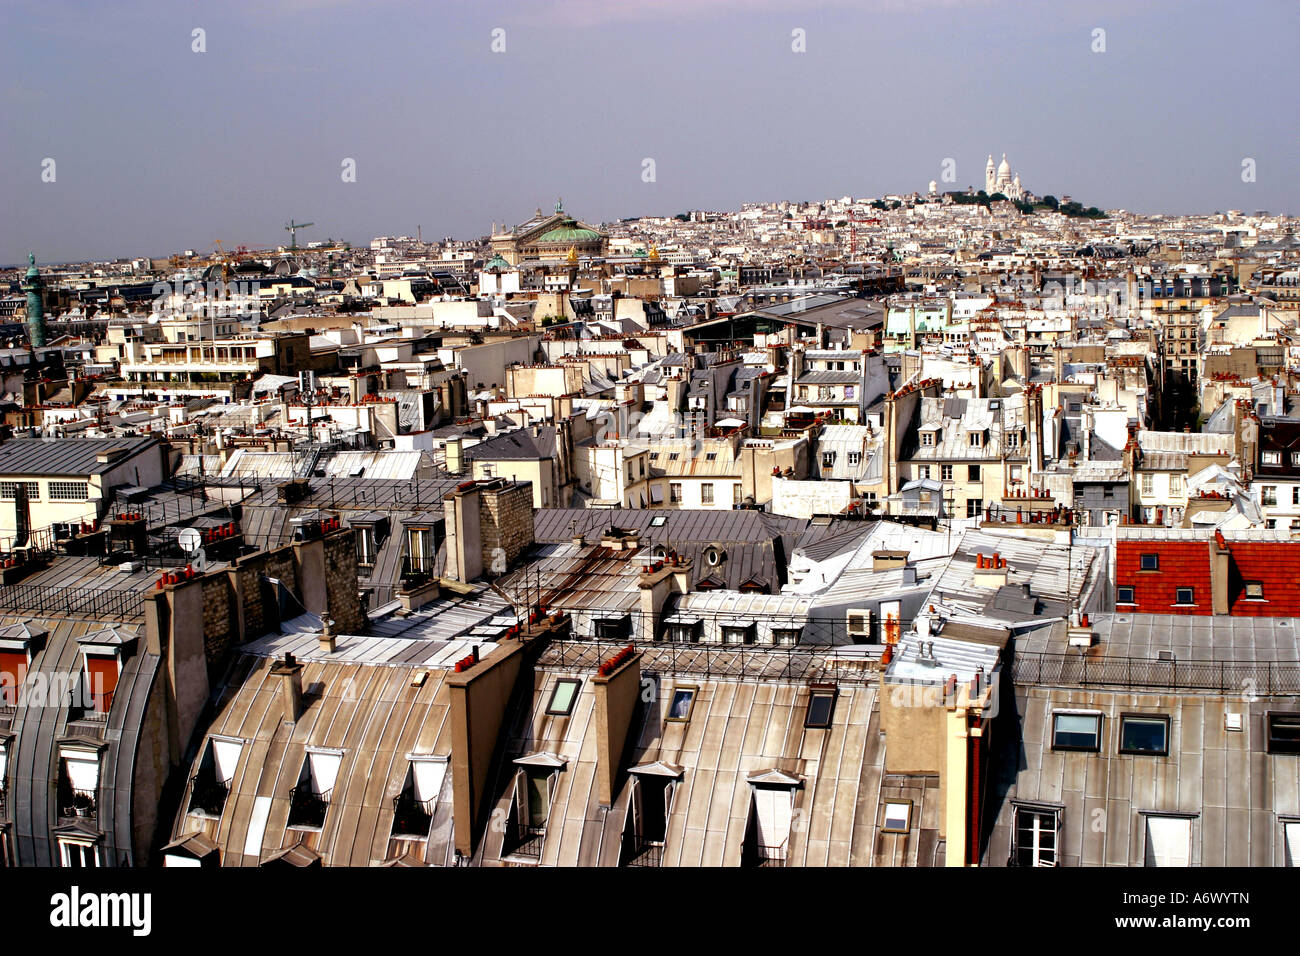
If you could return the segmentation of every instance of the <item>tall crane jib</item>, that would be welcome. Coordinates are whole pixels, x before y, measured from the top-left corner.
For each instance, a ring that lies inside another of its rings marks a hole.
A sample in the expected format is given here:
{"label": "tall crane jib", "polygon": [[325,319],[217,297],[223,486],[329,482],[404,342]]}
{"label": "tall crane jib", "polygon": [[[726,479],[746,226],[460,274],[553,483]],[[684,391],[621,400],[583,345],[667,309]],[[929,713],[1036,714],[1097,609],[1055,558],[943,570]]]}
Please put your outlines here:
{"label": "tall crane jib", "polygon": [[313,222],[296,222],[291,219],[283,228],[290,233],[291,241],[290,249],[297,250],[296,237],[296,230],[315,225]]}

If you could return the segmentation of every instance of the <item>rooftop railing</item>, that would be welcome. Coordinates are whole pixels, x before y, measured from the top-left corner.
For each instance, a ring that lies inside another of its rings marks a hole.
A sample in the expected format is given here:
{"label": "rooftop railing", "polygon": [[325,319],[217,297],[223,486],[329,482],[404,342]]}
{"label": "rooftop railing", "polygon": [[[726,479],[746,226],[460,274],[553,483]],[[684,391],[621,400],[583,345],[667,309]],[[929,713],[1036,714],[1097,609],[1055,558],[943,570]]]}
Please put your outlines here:
{"label": "rooftop railing", "polygon": [[1300,696],[1300,662],[1244,662],[1167,660],[1126,657],[1092,657],[1076,654],[1017,652],[1013,660],[1012,677],[1016,684],[1055,686],[1089,686],[1194,691],[1224,694],[1252,693],[1261,696]]}
{"label": "rooftop railing", "polygon": [[543,652],[538,662],[540,667],[562,669],[594,669],[632,643],[641,654],[641,670],[667,676],[692,675],[710,678],[847,681],[865,683],[876,679],[876,657],[882,648],[874,646],[875,656],[840,657],[823,648],[654,642],[594,641],[553,641]]}
{"label": "rooftop railing", "polygon": [[142,592],[137,590],[108,588],[70,588],[46,585],[18,584],[0,587],[0,612],[21,612],[62,616],[82,616],[106,620],[143,620]]}

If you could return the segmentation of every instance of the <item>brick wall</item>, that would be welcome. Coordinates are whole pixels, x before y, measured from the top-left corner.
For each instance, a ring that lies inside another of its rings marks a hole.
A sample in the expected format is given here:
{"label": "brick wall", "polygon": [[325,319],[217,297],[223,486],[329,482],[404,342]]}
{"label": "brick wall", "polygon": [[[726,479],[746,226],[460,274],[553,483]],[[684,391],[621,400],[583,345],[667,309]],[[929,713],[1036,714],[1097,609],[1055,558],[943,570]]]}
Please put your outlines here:
{"label": "brick wall", "polygon": [[518,483],[499,489],[483,490],[480,494],[480,513],[483,565],[486,570],[498,574],[505,570],[494,565],[494,559],[499,563],[498,548],[504,553],[506,568],[514,563],[522,552],[535,541],[532,489],[527,483]]}
{"label": "brick wall", "polygon": [[[259,552],[239,560],[237,578],[241,601],[244,611],[244,640],[250,640],[265,633],[275,621],[279,611],[273,606],[266,606],[272,599],[273,589],[263,580],[263,576],[279,579],[291,592],[298,593],[297,578],[292,549],[287,547],[275,551]],[[292,617],[297,610],[291,606],[286,612]]]}
{"label": "brick wall", "polygon": [[206,657],[210,670],[223,664],[232,644],[237,642],[237,626],[234,618],[229,578],[225,573],[216,573],[204,577],[202,581],[203,607],[203,629]]}
{"label": "brick wall", "polygon": [[357,578],[355,530],[345,529],[325,536],[325,569],[329,615],[335,622],[334,632],[341,634],[360,634],[364,632],[367,622],[361,606]]}
{"label": "brick wall", "polygon": [[[1116,571],[1116,587],[1134,587],[1134,604],[1119,604],[1118,590],[1116,596],[1117,610],[1153,614],[1175,614],[1212,615],[1211,552],[1213,541],[1121,540],[1117,542]],[[1185,587],[1193,588],[1194,607],[1178,606],[1176,590]],[[1158,556],[1158,571],[1142,571],[1141,554],[1154,554]]]}

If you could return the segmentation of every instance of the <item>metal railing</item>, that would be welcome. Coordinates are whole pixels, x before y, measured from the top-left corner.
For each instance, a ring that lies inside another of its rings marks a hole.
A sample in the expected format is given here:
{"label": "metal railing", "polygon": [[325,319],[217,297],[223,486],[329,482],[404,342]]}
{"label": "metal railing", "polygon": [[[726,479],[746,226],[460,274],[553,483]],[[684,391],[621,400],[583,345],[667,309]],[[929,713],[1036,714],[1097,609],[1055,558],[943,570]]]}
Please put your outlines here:
{"label": "metal railing", "polygon": [[1094,657],[1072,654],[1017,652],[1013,660],[1012,677],[1016,684],[1059,686],[1092,686],[1200,691],[1224,694],[1249,692],[1262,696],[1300,696],[1300,662],[1243,662],[1166,660],[1125,657]]}
{"label": "metal railing", "polygon": [[4,817],[7,812],[7,789],[1,781],[0,783],[0,817]]}
{"label": "metal railing", "polygon": [[662,843],[646,844],[635,850],[625,863],[626,867],[662,867],[664,847]]}
{"label": "metal railing", "polygon": [[286,826],[291,827],[322,828],[332,792],[317,793],[309,786],[299,786],[290,790],[290,809]]}
{"label": "metal railing", "polygon": [[514,847],[508,852],[513,855],[534,858],[540,858],[545,835],[545,827],[520,824],[517,828]]}
{"label": "metal railing", "polygon": [[97,816],[97,801],[95,792],[73,789],[66,789],[61,791],[59,797],[57,819],[59,825],[74,823],[80,820],[89,819],[94,820]]}
{"label": "metal railing", "polygon": [[553,641],[542,653],[538,662],[539,667],[569,670],[595,668],[630,644],[641,654],[640,670],[667,676],[689,675],[711,678],[844,681],[864,683],[876,680],[876,661],[880,648],[872,648],[876,653],[854,657],[838,657],[826,648],[757,646],[749,645],[691,644],[669,642],[590,641]]}
{"label": "metal railing", "polygon": [[191,795],[189,805],[189,812],[198,810],[209,816],[218,817],[222,815],[229,792],[229,785],[203,774],[197,774],[191,778]]}
{"label": "metal railing", "polygon": [[409,554],[401,559],[400,577],[403,584],[408,587],[417,587],[435,578],[433,557],[418,557],[413,559]]}
{"label": "metal railing", "polygon": [[391,836],[400,837],[428,838],[436,798],[419,801],[410,793],[404,793],[394,798],[394,819]]}
{"label": "metal railing", "polygon": [[46,585],[17,584],[0,587],[0,612],[25,612],[58,616],[79,616],[110,620],[143,620],[142,592],[137,590],[109,588],[70,588]]}
{"label": "metal railing", "polygon": [[788,842],[773,846],[758,844],[754,844],[754,850],[753,865],[759,867],[782,867],[786,865],[788,846]]}

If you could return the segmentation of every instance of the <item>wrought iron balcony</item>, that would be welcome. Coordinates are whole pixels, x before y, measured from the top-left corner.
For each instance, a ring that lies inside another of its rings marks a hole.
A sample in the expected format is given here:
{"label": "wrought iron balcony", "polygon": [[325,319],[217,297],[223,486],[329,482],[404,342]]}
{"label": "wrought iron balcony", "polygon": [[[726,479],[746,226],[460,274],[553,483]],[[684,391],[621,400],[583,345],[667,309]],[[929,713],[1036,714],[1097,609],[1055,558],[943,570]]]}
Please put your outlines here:
{"label": "wrought iron balcony", "polygon": [[393,837],[410,837],[424,839],[428,837],[436,797],[421,802],[417,800],[409,790],[394,798],[394,819],[392,833]]}
{"label": "wrought iron balcony", "polygon": [[94,822],[97,818],[97,801],[95,792],[64,787],[60,789],[58,804],[58,823],[62,825],[88,819]]}
{"label": "wrought iron balcony", "polygon": [[199,811],[209,816],[221,817],[229,791],[229,785],[205,774],[198,774],[191,778],[191,796],[189,806],[189,812]]}
{"label": "wrought iron balcony", "polygon": [[408,555],[402,558],[400,575],[403,585],[409,588],[419,587],[431,580],[434,576],[433,567],[434,563],[432,558],[412,557]]}
{"label": "wrought iron balcony", "polygon": [[759,844],[753,844],[754,853],[752,865],[759,867],[785,867],[787,858],[788,842],[774,846]]}
{"label": "wrought iron balcony", "polygon": [[287,827],[297,827],[319,829],[323,827],[332,791],[317,793],[308,785],[293,788],[290,792],[290,809],[287,823]]}
{"label": "wrought iron balcony", "polygon": [[625,865],[629,867],[662,867],[664,847],[660,842],[653,844],[645,844],[634,851],[627,861]]}
{"label": "wrought iron balcony", "polygon": [[510,850],[511,854],[525,857],[540,858],[545,834],[545,827],[521,825],[516,830],[514,847]]}

